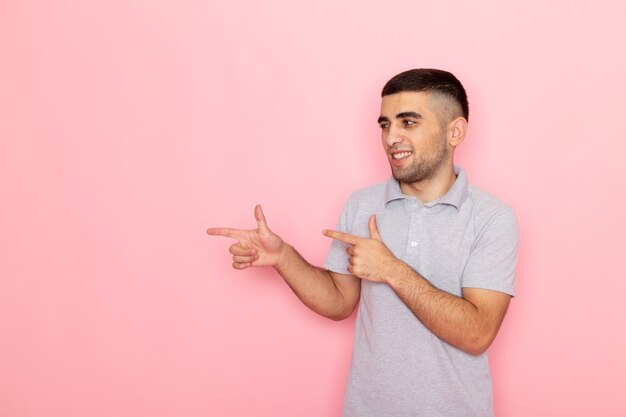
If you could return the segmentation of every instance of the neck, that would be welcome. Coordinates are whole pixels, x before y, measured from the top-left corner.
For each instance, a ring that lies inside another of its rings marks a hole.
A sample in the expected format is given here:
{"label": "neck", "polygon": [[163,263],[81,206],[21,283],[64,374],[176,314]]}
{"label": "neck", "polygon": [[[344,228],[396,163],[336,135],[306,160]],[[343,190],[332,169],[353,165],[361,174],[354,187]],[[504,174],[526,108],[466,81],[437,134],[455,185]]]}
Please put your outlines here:
{"label": "neck", "polygon": [[402,182],[400,184],[400,188],[403,193],[407,195],[414,196],[423,204],[431,202],[440,198],[448,192],[456,180],[456,176],[452,162],[443,166],[431,177],[415,182],[410,183]]}

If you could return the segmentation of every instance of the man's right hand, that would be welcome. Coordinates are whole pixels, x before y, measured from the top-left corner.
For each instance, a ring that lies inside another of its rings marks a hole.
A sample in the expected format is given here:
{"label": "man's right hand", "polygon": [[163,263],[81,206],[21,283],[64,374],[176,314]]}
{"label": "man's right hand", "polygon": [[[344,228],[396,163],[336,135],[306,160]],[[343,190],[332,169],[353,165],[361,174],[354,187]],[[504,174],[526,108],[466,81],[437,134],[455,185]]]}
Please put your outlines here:
{"label": "man's right hand", "polygon": [[257,205],[254,212],[258,227],[257,229],[249,230],[244,230],[228,228],[210,228],[206,230],[209,235],[224,236],[237,240],[236,243],[230,246],[229,251],[233,256],[233,268],[241,270],[245,269],[251,266],[277,266],[280,262],[283,251],[287,245],[283,241],[280,237],[272,232],[267,225],[261,206]]}

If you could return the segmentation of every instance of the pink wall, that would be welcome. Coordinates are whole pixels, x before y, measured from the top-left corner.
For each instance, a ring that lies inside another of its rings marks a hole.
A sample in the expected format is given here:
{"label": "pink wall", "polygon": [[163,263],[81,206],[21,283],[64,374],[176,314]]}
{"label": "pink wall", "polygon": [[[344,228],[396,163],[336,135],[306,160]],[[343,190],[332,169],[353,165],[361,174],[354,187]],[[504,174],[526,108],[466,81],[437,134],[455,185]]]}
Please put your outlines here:
{"label": "pink wall", "polygon": [[471,104],[470,134],[456,156],[474,183],[495,193],[517,209],[522,235],[517,295],[491,354],[499,416],[626,416],[625,248],[625,107],[624,7],[620,1],[589,2],[499,1],[376,2],[358,1],[278,2],[234,1],[81,1],[47,2],[3,0],[0,9],[0,415],[9,417],[60,416],[338,416],[350,357],[353,319],[336,324],[309,313],[271,271],[232,271],[227,240],[205,236],[208,226],[253,227],[253,205],[262,202],[270,225],[314,263],[323,262],[329,242],[319,231],[334,225],[343,202],[351,190],[388,177],[388,167],[380,149],[376,121],[381,85],[393,74],[412,67],[440,67],[452,71],[466,84]]}

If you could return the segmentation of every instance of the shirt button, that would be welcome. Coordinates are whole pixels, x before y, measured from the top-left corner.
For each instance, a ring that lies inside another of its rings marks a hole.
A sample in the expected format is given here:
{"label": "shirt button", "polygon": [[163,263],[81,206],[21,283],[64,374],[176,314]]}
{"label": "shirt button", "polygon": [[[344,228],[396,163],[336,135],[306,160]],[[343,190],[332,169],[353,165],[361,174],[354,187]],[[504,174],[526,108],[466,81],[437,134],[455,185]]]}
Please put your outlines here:
{"label": "shirt button", "polygon": [[417,242],[414,241],[410,243],[412,247],[416,247],[417,246]]}

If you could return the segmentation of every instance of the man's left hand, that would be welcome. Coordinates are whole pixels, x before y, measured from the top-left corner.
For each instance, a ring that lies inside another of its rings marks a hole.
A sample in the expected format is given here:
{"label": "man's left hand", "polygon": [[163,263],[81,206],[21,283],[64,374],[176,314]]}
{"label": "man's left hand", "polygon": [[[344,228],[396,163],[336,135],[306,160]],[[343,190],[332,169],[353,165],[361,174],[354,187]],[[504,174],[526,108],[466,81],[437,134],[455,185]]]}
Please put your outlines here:
{"label": "man's left hand", "polygon": [[323,234],[328,237],[341,241],[349,245],[346,251],[349,256],[348,272],[358,277],[369,281],[378,282],[387,282],[390,277],[402,266],[402,262],[395,257],[382,241],[377,228],[376,219],[376,215],[374,214],[369,218],[368,227],[370,234],[370,238],[366,238],[333,230],[324,230]]}

